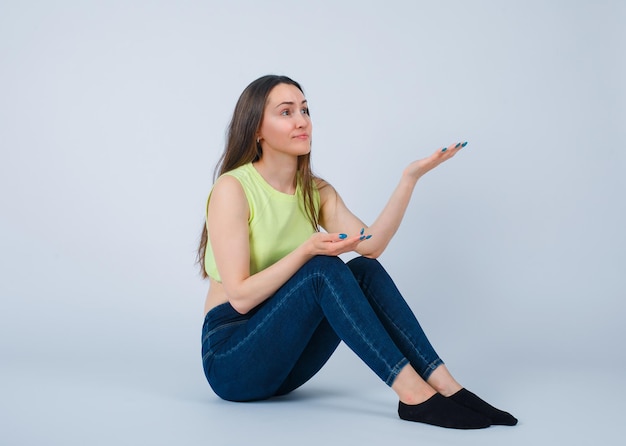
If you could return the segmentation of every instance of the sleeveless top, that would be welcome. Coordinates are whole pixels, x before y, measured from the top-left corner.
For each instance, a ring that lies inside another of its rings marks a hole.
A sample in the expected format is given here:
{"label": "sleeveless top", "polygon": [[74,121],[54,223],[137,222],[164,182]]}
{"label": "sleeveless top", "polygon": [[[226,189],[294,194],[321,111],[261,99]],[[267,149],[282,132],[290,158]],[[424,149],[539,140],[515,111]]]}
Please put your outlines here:
{"label": "sleeveless top", "polygon": [[[299,183],[294,195],[285,194],[273,188],[258,172],[251,162],[223,174],[236,178],[242,186],[249,205],[249,217],[248,221],[250,254],[250,274],[252,275],[270,266],[294,250],[311,236],[315,231],[305,212],[302,193]],[[204,261],[206,273],[215,280],[221,282],[209,238],[207,244]],[[315,212],[319,213],[320,200],[319,193],[315,188],[314,193]],[[210,193],[207,202],[207,210],[210,197]]]}

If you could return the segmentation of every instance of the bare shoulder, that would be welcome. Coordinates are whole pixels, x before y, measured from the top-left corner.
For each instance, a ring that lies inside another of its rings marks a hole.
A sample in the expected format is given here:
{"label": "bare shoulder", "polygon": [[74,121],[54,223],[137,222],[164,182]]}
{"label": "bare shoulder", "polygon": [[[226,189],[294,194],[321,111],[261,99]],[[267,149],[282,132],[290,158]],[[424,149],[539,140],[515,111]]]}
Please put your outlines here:
{"label": "bare shoulder", "polygon": [[320,195],[320,199],[322,206],[330,200],[335,200],[337,196],[337,193],[333,186],[325,180],[320,178],[316,178],[315,182]]}
{"label": "bare shoulder", "polygon": [[216,196],[221,198],[225,196],[229,198],[235,199],[240,198],[245,198],[245,194],[240,182],[235,177],[228,175],[223,175],[219,177],[213,186],[213,190],[211,192],[211,196],[213,200]]}
{"label": "bare shoulder", "polygon": [[248,205],[246,196],[242,186],[237,179],[229,175],[223,175],[218,178],[213,187],[209,203],[209,210],[218,208],[220,212],[232,212],[239,213],[248,211]]}
{"label": "bare shoulder", "polygon": [[232,193],[236,194],[240,192],[243,194],[243,188],[238,180],[234,177],[230,175],[225,174],[220,176],[217,180],[214,185],[212,194],[218,193],[223,194],[227,194]]}

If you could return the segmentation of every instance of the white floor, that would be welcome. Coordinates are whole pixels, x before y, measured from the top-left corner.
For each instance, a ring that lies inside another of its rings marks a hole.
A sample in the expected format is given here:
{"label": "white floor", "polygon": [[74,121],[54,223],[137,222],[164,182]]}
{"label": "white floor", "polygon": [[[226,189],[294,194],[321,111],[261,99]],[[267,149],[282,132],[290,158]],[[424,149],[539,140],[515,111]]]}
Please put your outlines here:
{"label": "white floor", "polygon": [[502,365],[490,376],[471,369],[451,366],[466,386],[493,404],[511,412],[521,420],[517,427],[494,427],[478,431],[456,431],[402,421],[396,416],[396,397],[342,345],[324,370],[305,386],[289,396],[266,402],[241,404],[222,401],[213,394],[204,380],[198,358],[181,355],[161,364],[151,364],[144,358],[140,360],[121,357],[81,362],[75,358],[39,361],[14,358],[2,362],[0,388],[0,444],[5,445],[267,445],[399,444],[405,441],[422,445],[552,445],[616,444],[624,432],[622,425],[626,412],[622,402],[626,400],[626,388],[623,383],[624,370],[609,370],[605,368],[523,367],[513,363]]}

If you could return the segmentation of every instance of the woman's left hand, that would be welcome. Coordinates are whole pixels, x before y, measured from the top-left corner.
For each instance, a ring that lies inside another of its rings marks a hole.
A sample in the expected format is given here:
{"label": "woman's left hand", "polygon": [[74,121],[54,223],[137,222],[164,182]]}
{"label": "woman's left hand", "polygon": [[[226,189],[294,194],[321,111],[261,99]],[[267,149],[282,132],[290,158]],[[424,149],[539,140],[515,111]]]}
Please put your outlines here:
{"label": "woman's left hand", "polygon": [[404,174],[416,180],[445,161],[451,158],[460,150],[467,145],[467,142],[459,143],[455,144],[439,149],[429,157],[415,161],[408,165],[404,172]]}

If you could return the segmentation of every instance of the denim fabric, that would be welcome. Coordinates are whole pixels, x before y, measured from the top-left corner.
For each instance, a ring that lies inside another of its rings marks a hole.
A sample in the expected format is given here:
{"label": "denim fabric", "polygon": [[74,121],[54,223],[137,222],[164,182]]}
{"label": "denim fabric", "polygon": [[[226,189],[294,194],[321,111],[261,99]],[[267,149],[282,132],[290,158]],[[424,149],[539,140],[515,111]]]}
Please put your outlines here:
{"label": "denim fabric", "polygon": [[390,387],[402,367],[409,363],[426,379],[435,368],[443,363],[432,347],[415,317],[384,268],[376,260],[359,257],[345,264],[339,257],[317,256],[310,260],[269,299],[245,315],[237,313],[228,302],[207,312],[202,331],[202,356],[205,375],[214,392],[223,399],[235,401],[247,401],[263,399],[288,393],[306,382],[322,368],[342,340]]}

